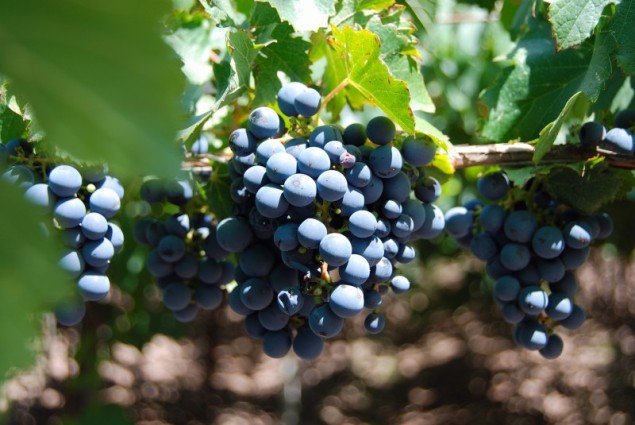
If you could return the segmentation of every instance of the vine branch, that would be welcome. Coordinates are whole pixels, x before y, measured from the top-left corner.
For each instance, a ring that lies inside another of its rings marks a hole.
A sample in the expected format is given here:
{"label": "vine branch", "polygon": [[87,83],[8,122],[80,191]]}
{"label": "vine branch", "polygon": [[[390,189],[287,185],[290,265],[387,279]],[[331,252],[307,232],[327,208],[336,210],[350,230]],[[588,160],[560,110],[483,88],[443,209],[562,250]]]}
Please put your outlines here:
{"label": "vine branch", "polygon": [[[534,165],[533,158],[535,147],[527,143],[513,143],[507,144],[467,145],[456,145],[451,147],[448,153],[451,162],[455,168],[467,168],[472,166],[495,165]],[[603,155],[609,165],[616,168],[629,169],[635,169],[635,157],[617,153],[602,149],[588,149],[582,148],[578,145],[556,145],[544,156],[540,163],[562,163],[583,161]]]}

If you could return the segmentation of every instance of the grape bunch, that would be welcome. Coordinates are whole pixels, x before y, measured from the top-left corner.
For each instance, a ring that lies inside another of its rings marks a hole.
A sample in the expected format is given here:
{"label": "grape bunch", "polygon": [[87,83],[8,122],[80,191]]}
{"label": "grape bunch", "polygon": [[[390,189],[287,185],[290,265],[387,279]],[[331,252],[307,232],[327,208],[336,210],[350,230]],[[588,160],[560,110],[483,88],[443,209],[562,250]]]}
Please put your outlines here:
{"label": "grape bunch", "polygon": [[614,121],[614,128],[607,131],[605,127],[600,122],[590,121],[583,124],[579,132],[579,140],[581,145],[585,147],[595,148],[597,146],[620,154],[633,155],[635,152],[635,137],[632,132],[635,128],[635,109],[626,109],[616,114]]}
{"label": "grape bunch", "polygon": [[292,349],[300,358],[313,359],[321,353],[325,338],[335,337],[343,328],[344,320],[357,316],[367,309],[364,323],[367,332],[376,333],[383,329],[385,321],[378,309],[386,292],[402,293],[410,288],[409,279],[397,273],[396,266],[412,261],[415,256],[413,241],[434,238],[442,232],[444,220],[442,211],[432,203],[440,194],[440,183],[426,174],[423,167],[431,162],[435,154],[435,144],[414,137],[398,138],[395,125],[387,117],[379,116],[370,120],[366,126],[355,122],[343,130],[333,125],[320,125],[311,129],[309,118],[320,110],[321,98],[317,91],[300,83],[294,82],[281,87],[277,99],[279,110],[289,118],[289,131],[282,117],[269,107],[259,107],[250,112],[247,127],[234,130],[229,137],[229,146],[234,155],[230,162],[231,194],[234,205],[234,215],[221,221],[216,228],[217,243],[228,252],[237,253],[236,286],[229,295],[229,307],[245,317],[244,328],[249,336],[263,339],[263,352],[272,357],[282,357]]}
{"label": "grape bunch", "polygon": [[574,301],[578,283],[573,272],[585,262],[588,257],[591,243],[606,238],[612,233],[613,225],[611,218],[606,214],[583,215],[551,198],[544,189],[539,177],[534,177],[522,188],[514,188],[505,172],[494,172],[482,176],[477,182],[477,189],[486,202],[471,200],[463,206],[451,208],[445,213],[446,231],[462,246],[469,249],[479,259],[486,262],[486,273],[494,282],[493,293],[495,302],[500,305],[503,319],[507,322],[515,325],[513,335],[518,345],[531,350],[538,350],[542,356],[549,359],[558,357],[563,349],[562,339],[554,332],[558,325],[568,329],[576,329],[583,324],[585,313]]}
{"label": "grape bunch", "polygon": [[147,257],[146,263],[148,271],[155,279],[155,283],[161,292],[164,305],[173,312],[177,320],[187,323],[196,317],[200,309],[213,311],[224,301],[221,287],[234,280],[234,266],[225,259],[228,253],[216,243],[216,224],[210,215],[205,213],[196,202],[191,184],[186,180],[163,180],[152,178],[143,183],[140,190],[141,199],[151,204],[159,204],[168,203],[178,207],[178,212],[166,213],[164,208],[160,208],[160,214],[156,217],[147,217],[139,220],[134,224],[133,234],[136,241],[141,244],[152,248]]}
{"label": "grape bunch", "polygon": [[[2,160],[8,167],[3,172],[0,178],[25,190],[25,199],[39,208],[50,220],[45,220],[44,227],[48,231],[52,227],[60,231],[65,250],[58,263],[76,282],[82,298],[88,301],[97,301],[102,299],[109,293],[110,281],[106,273],[113,256],[123,248],[124,236],[119,226],[110,220],[118,213],[124,193],[123,187],[116,178],[108,175],[106,167],[87,167],[78,169],[70,165],[50,166],[36,158],[33,145],[22,139],[14,139],[1,147]],[[83,303],[72,302],[60,307],[57,312],[58,322],[64,325],[73,325],[81,321],[85,310]],[[44,174],[43,182],[37,177]]]}

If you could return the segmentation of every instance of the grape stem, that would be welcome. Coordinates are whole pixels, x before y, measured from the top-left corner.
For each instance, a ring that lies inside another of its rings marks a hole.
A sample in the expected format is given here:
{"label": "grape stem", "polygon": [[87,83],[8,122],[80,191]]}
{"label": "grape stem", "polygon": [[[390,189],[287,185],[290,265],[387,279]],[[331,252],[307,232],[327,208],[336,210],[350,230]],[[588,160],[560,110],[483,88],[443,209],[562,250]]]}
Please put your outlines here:
{"label": "grape stem", "polygon": [[349,83],[350,82],[348,78],[346,78],[340,82],[334,89],[323,98],[320,108],[316,115],[318,118],[322,111],[329,102],[342,90],[346,87]]}
{"label": "grape stem", "polygon": [[[526,143],[504,143],[500,144],[474,145],[456,145],[451,147],[448,152],[451,162],[455,168],[465,168],[474,166],[493,165],[534,165],[533,158],[536,146]],[[586,149],[576,145],[555,145],[543,158],[541,163],[558,163],[583,161],[600,156],[604,157],[609,165],[616,168],[635,169],[635,157],[627,155],[619,154],[599,148],[595,149]]]}

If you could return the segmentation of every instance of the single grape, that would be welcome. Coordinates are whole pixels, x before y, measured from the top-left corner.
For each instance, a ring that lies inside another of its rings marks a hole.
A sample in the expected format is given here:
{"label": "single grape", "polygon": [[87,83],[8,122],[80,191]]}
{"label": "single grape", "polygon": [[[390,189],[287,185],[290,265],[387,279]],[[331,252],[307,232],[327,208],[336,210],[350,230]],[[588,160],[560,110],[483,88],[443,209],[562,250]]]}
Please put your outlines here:
{"label": "single grape", "polygon": [[319,246],[319,253],[324,261],[331,266],[336,267],[342,266],[344,264],[348,261],[352,254],[352,246],[349,240],[344,235],[337,233],[330,233],[323,238]]}
{"label": "single grape", "polygon": [[378,145],[385,145],[391,142],[394,138],[396,134],[396,129],[394,123],[388,118],[384,116],[377,116],[369,121],[366,127],[366,133],[368,138],[374,143]]}
{"label": "single grape", "polygon": [[167,285],[162,291],[162,296],[163,302],[167,308],[173,311],[183,310],[191,302],[191,296],[190,289],[185,284],[178,282],[174,282]]}
{"label": "single grape", "polygon": [[429,164],[434,158],[436,151],[436,145],[429,140],[418,139],[410,136],[403,141],[402,151],[404,160],[416,167],[421,167]]}
{"label": "single grape", "polygon": [[56,195],[60,197],[69,197],[75,195],[82,185],[82,176],[76,168],[66,165],[60,165],[51,170],[48,183],[51,190]]}
{"label": "single grape", "polygon": [[262,325],[259,320],[257,311],[246,316],[243,323],[243,328],[246,334],[250,337],[254,339],[258,339],[262,338],[267,331]]}
{"label": "single grape", "polygon": [[198,279],[203,283],[208,285],[212,285],[217,284],[222,274],[222,268],[220,264],[214,260],[208,258],[204,258],[199,262],[198,267]]}
{"label": "single grape", "polygon": [[303,138],[297,137],[290,140],[285,143],[285,151],[297,159],[302,151],[308,147],[308,141]]}
{"label": "single grape", "polygon": [[406,174],[402,172],[398,172],[394,177],[384,179],[383,183],[384,185],[384,192],[383,197],[393,199],[398,202],[403,203],[409,198],[411,190],[410,180]]}
{"label": "single grape", "polygon": [[280,124],[280,119],[277,113],[269,107],[263,106],[255,109],[250,113],[248,121],[248,131],[254,135],[257,139],[265,139],[271,137],[278,132]]}
{"label": "single grape", "polygon": [[292,347],[295,354],[299,357],[306,360],[312,360],[318,357],[322,352],[324,345],[324,341],[307,326],[300,327],[295,338],[294,338]]}
{"label": "single grape", "polygon": [[268,307],[274,296],[273,291],[267,280],[260,278],[250,278],[236,288],[239,291],[241,299],[244,305],[251,310],[256,311],[261,310]]}
{"label": "single grape", "polygon": [[591,228],[589,227],[587,223],[581,220],[568,222],[563,231],[564,236],[567,247],[575,249],[581,249],[589,246],[592,240]]}
{"label": "single grape", "polygon": [[191,149],[190,150],[192,154],[197,155],[201,155],[207,153],[209,148],[209,144],[207,140],[204,136],[200,136],[192,145]]}
{"label": "single grape", "polygon": [[108,219],[114,217],[118,212],[121,206],[121,201],[116,192],[111,189],[105,188],[101,188],[92,193],[89,199],[89,207],[92,212],[99,213]]}
{"label": "single grape", "polygon": [[263,309],[258,311],[258,317],[262,326],[266,329],[270,331],[278,331],[285,328],[289,321],[289,315],[288,315],[279,309],[276,299],[269,306]]}
{"label": "single grape", "polygon": [[538,351],[544,358],[549,359],[554,359],[560,356],[563,350],[564,345],[562,340],[557,334],[553,334],[548,336],[547,344],[543,348]]}
{"label": "single grape", "polygon": [[594,147],[598,145],[604,138],[606,134],[606,130],[602,124],[598,122],[585,122],[580,129],[579,136],[580,144],[585,147]]}
{"label": "single grape", "polygon": [[320,148],[316,147],[309,147],[299,154],[297,162],[299,171],[316,179],[318,178],[320,174],[330,169],[331,163],[328,154]]}
{"label": "single grape", "polygon": [[494,295],[496,299],[503,302],[507,302],[515,300],[519,295],[521,289],[521,285],[519,281],[515,278],[511,276],[502,276],[496,280],[494,287]]}
{"label": "single grape", "polygon": [[293,250],[297,247],[299,243],[298,238],[298,229],[299,225],[296,223],[285,223],[277,228],[274,233],[273,240],[276,247],[282,251],[288,251]]}
{"label": "single grape", "polygon": [[57,199],[54,193],[52,192],[47,184],[39,183],[31,186],[26,190],[24,196],[27,201],[33,205],[37,206],[40,210],[44,213],[51,211]]}
{"label": "single grape", "polygon": [[550,283],[550,288],[553,293],[562,293],[566,295],[570,298],[574,297],[577,290],[577,282],[576,278],[574,274],[570,272],[566,272],[562,279],[556,282]]}
{"label": "single grape", "polygon": [[312,310],[309,316],[309,327],[315,334],[325,338],[330,338],[335,336],[343,329],[344,320],[339,316],[332,312],[328,304],[322,304]]}
{"label": "single grape", "polygon": [[347,262],[340,266],[339,273],[343,282],[353,285],[358,286],[362,285],[370,276],[370,266],[367,260],[360,255],[356,254],[351,254],[349,259]]}
{"label": "single grape", "polygon": [[410,289],[410,281],[404,276],[399,275],[392,278],[390,282],[390,286],[394,293],[399,294],[406,292]]}
{"label": "single grape", "polygon": [[377,220],[374,215],[370,212],[365,210],[361,210],[353,213],[349,218],[349,229],[353,235],[359,238],[364,238],[369,237],[374,234],[377,228]]}
{"label": "single grape", "polygon": [[267,184],[259,189],[255,197],[255,204],[258,212],[268,218],[277,218],[283,216],[286,212],[288,210],[289,204],[285,197],[283,191],[279,185],[271,184]]}
{"label": "single grape", "polygon": [[362,162],[356,162],[353,167],[347,169],[344,173],[347,181],[352,185],[359,188],[362,188],[366,186],[370,183],[372,176],[371,170],[369,166]]}
{"label": "single grape", "polygon": [[263,337],[263,352],[268,356],[274,358],[282,358],[288,353],[291,348],[292,342],[291,335],[287,329],[282,329],[282,330],[266,332]]}
{"label": "single grape", "polygon": [[366,200],[363,193],[360,189],[350,186],[349,185],[346,192],[342,198],[335,204],[341,209],[340,214],[345,217],[347,217],[358,211],[363,209],[365,204]]}
{"label": "single grape", "polygon": [[414,188],[415,197],[422,202],[431,203],[437,200],[441,194],[441,185],[439,181],[433,177],[426,176],[416,181]]}
{"label": "single grape", "polygon": [[632,155],[634,150],[635,143],[633,134],[622,128],[613,128],[607,132],[600,145],[605,148],[619,153]]}
{"label": "single grape", "polygon": [[60,226],[66,229],[79,226],[83,218],[86,214],[86,209],[84,204],[79,198],[62,198],[56,202],[53,208],[53,213],[54,217]]}
{"label": "single grape", "polygon": [[304,304],[304,297],[300,288],[295,286],[291,286],[284,289],[278,293],[276,298],[278,305],[282,312],[290,316],[291,316],[299,312],[302,308]]}
{"label": "single grape", "polygon": [[368,163],[371,169],[378,177],[385,178],[393,177],[401,171],[403,164],[403,160],[401,154],[394,146],[384,145],[372,150]]}
{"label": "single grape", "polygon": [[504,209],[500,206],[495,204],[490,204],[483,207],[480,212],[479,219],[483,229],[489,232],[494,233],[498,232],[502,227],[505,221],[506,213]]}
{"label": "single grape", "polygon": [[474,255],[478,258],[483,261],[487,261],[494,257],[498,254],[498,247],[495,241],[488,232],[483,233],[479,233],[472,238],[470,242],[470,249]]}
{"label": "single grape", "polygon": [[93,240],[97,240],[103,238],[106,234],[109,228],[108,223],[105,217],[98,213],[92,212],[85,215],[81,222],[81,228],[82,232],[87,239]]}
{"label": "single grape", "polygon": [[395,257],[394,257],[396,261],[402,264],[407,264],[415,259],[416,253],[414,247],[410,245],[404,243],[399,245],[399,249]]}
{"label": "single grape", "polygon": [[178,236],[172,235],[165,235],[159,242],[157,247],[157,251],[160,256],[163,260],[167,262],[174,263],[181,259],[185,254],[186,250],[186,246],[184,240]]}
{"label": "single grape", "polygon": [[444,214],[440,208],[433,204],[424,204],[425,214],[425,220],[421,228],[417,230],[413,236],[424,239],[432,239],[439,235],[443,230],[445,226]]}
{"label": "single grape", "polygon": [[566,294],[558,292],[552,292],[549,296],[548,304],[545,311],[551,318],[557,321],[564,320],[572,313],[573,309],[573,303],[570,297]]}
{"label": "single grape", "polygon": [[528,248],[524,245],[513,243],[507,243],[502,248],[500,252],[500,259],[503,266],[512,271],[519,271],[526,267],[529,263],[531,254]]}
{"label": "single grape", "polygon": [[317,194],[317,185],[314,179],[304,174],[294,174],[288,177],[284,182],[283,191],[285,198],[291,206],[304,207],[314,202]]}
{"label": "single grape", "polygon": [[266,162],[266,174],[269,180],[274,183],[282,184],[291,176],[297,172],[297,160],[291,155],[284,151],[273,154]]}
{"label": "single grape", "polygon": [[486,199],[493,201],[499,200],[505,197],[510,188],[510,182],[508,176],[503,172],[499,171],[487,174],[481,177],[477,181],[477,188],[479,193]]}
{"label": "single grape", "polygon": [[549,336],[546,328],[542,325],[535,322],[530,322],[518,326],[517,340],[522,347],[531,350],[539,350],[544,348],[547,344]]}
{"label": "single grape", "polygon": [[530,241],[537,227],[537,222],[532,213],[526,210],[517,210],[510,213],[505,220],[503,227],[505,236],[511,241],[525,243]]}
{"label": "single grape", "polygon": [[568,329],[573,330],[577,329],[582,326],[586,318],[586,316],[584,312],[578,305],[574,304],[572,308],[571,313],[568,317],[558,322],[563,326]]}
{"label": "single grape", "polygon": [[383,316],[379,314],[375,313],[371,313],[365,318],[364,323],[365,328],[368,333],[375,334],[380,333],[384,329],[385,325],[385,320]]}
{"label": "single grape", "polygon": [[508,302],[503,305],[501,309],[501,313],[503,318],[506,322],[511,324],[515,324],[519,323],[526,317],[524,312],[519,308],[516,302]]}
{"label": "single grape", "polygon": [[457,238],[464,236],[470,232],[470,229],[473,223],[473,217],[470,211],[468,211],[465,207],[459,206],[449,209],[445,214],[445,229],[450,235]]}
{"label": "single grape", "polygon": [[232,151],[235,155],[243,156],[249,155],[254,153],[256,149],[257,141],[256,137],[249,132],[245,128],[240,128],[235,130],[230,134],[229,139],[229,146]]}
{"label": "single grape", "polygon": [[310,88],[306,88],[295,96],[294,105],[296,110],[298,114],[306,117],[310,117],[314,115],[319,111],[321,104],[321,97],[319,93],[314,89]]}
{"label": "single grape", "polygon": [[63,326],[68,326],[66,327],[74,326],[80,323],[84,317],[86,310],[83,299],[73,299],[65,300],[57,305],[55,308],[55,315],[57,322]]}
{"label": "single grape", "polygon": [[316,189],[317,187],[317,192],[322,199],[326,201],[332,202],[340,200],[346,193],[348,189],[347,179],[339,172],[335,170],[327,170],[320,174],[317,180]]}
{"label": "single grape", "polygon": [[548,296],[539,286],[528,286],[521,289],[518,298],[519,306],[526,314],[535,316],[547,307],[549,300]]}
{"label": "single grape", "polygon": [[361,238],[355,237],[351,238],[351,242],[353,253],[360,255],[367,260],[371,268],[377,264],[384,256],[384,245],[380,238],[376,236],[371,236],[367,238]]}
{"label": "single grape", "polygon": [[65,251],[61,258],[58,262],[58,266],[69,274],[73,279],[79,276],[83,273],[85,266],[85,262],[82,256],[79,251],[73,250]]}
{"label": "single grape", "polygon": [[560,280],[564,275],[566,270],[564,264],[559,258],[555,258],[550,260],[542,259],[538,259],[536,262],[536,267],[538,271],[540,278],[548,282],[555,282]]}
{"label": "single grape", "polygon": [[109,278],[105,275],[95,271],[88,271],[81,275],[77,282],[78,287],[83,298],[88,301],[99,301],[107,296],[110,288],[110,283]]}
{"label": "single grape", "polygon": [[322,240],[328,233],[326,226],[319,220],[312,218],[307,218],[299,226],[297,230],[298,240],[303,247],[311,249],[315,249],[319,247]]}

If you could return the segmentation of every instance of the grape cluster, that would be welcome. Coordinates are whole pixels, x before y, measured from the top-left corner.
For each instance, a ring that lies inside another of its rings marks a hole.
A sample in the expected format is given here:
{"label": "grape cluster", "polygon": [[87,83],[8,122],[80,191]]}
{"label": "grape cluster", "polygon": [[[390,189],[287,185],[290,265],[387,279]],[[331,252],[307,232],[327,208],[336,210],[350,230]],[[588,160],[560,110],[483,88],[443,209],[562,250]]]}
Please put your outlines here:
{"label": "grape cluster", "polygon": [[[108,175],[106,167],[87,167],[81,171],[70,165],[46,166],[38,164],[32,145],[23,139],[14,139],[5,145],[1,144],[2,160],[9,166],[1,175],[0,179],[25,189],[25,199],[39,208],[43,213],[52,215],[52,220],[44,224],[47,230],[52,226],[61,231],[61,238],[65,246],[65,251],[57,264],[77,281],[78,290],[85,301],[96,301],[103,299],[109,292],[110,282],[106,272],[114,255],[122,249],[124,241],[124,234],[118,225],[110,221],[119,211],[124,192],[123,187],[116,178]],[[82,319],[84,312],[84,304],[72,303],[63,307],[57,312],[58,322],[64,325],[74,325]],[[40,182],[37,175],[45,175],[44,182]]]}
{"label": "grape cluster", "polygon": [[613,228],[612,219],[605,213],[586,216],[582,215],[552,199],[536,176],[523,188],[514,188],[505,172],[494,172],[482,176],[477,182],[478,192],[488,202],[473,200],[462,206],[452,208],[445,213],[446,231],[462,246],[470,249],[477,258],[486,262],[486,272],[494,281],[494,300],[500,305],[503,319],[507,322],[515,325],[513,334],[516,342],[521,346],[531,350],[538,350],[542,356],[549,359],[559,357],[563,348],[563,341],[554,331],[558,325],[568,329],[576,329],[581,326],[585,318],[584,312],[574,301],[577,283],[574,271],[587,260],[592,242],[609,236]]}
{"label": "grape cluster", "polygon": [[398,139],[395,126],[390,119],[379,115],[366,124],[351,124],[343,130],[333,125],[322,125],[306,131],[308,118],[319,111],[322,102],[318,92],[296,81],[282,87],[277,98],[280,111],[289,117],[291,131],[287,132],[284,119],[269,107],[257,107],[249,116],[247,128],[236,129],[229,137],[229,146],[235,156],[230,160],[231,192],[235,214],[218,223],[216,234],[218,244],[227,251],[240,254],[236,274],[237,287],[229,294],[230,308],[245,317],[245,332],[253,338],[262,338],[264,352],[271,357],[283,357],[291,348],[299,357],[309,359],[317,357],[323,349],[324,340],[341,332],[345,320],[368,310],[364,323],[368,333],[378,333],[384,328],[384,318],[378,311],[383,295],[390,289],[397,294],[409,290],[410,284],[407,278],[396,273],[396,265],[414,260],[415,252],[412,243],[417,240],[434,238],[442,232],[444,220],[441,210],[431,203],[440,195],[440,183],[426,174],[422,167],[430,163],[435,154],[435,144],[412,137]]}
{"label": "grape cluster", "polygon": [[161,292],[164,305],[173,312],[177,320],[188,323],[197,316],[199,309],[208,310],[215,310],[223,302],[223,292],[221,287],[234,280],[234,266],[225,259],[228,253],[216,243],[216,225],[211,216],[198,207],[191,184],[186,180],[173,180],[165,181],[153,178],[145,181],[140,188],[141,199],[152,204],[168,203],[178,207],[178,212],[165,213],[166,208],[159,208],[160,212],[157,217],[147,217],[139,220],[134,224],[133,233],[136,242],[152,248],[147,257],[147,268]]}
{"label": "grape cluster", "polygon": [[632,132],[635,128],[635,109],[627,109],[616,114],[614,121],[614,128],[607,131],[605,127],[600,122],[590,121],[583,124],[579,132],[579,139],[582,146],[595,148],[597,146],[620,154],[633,155],[635,152],[635,137]]}

